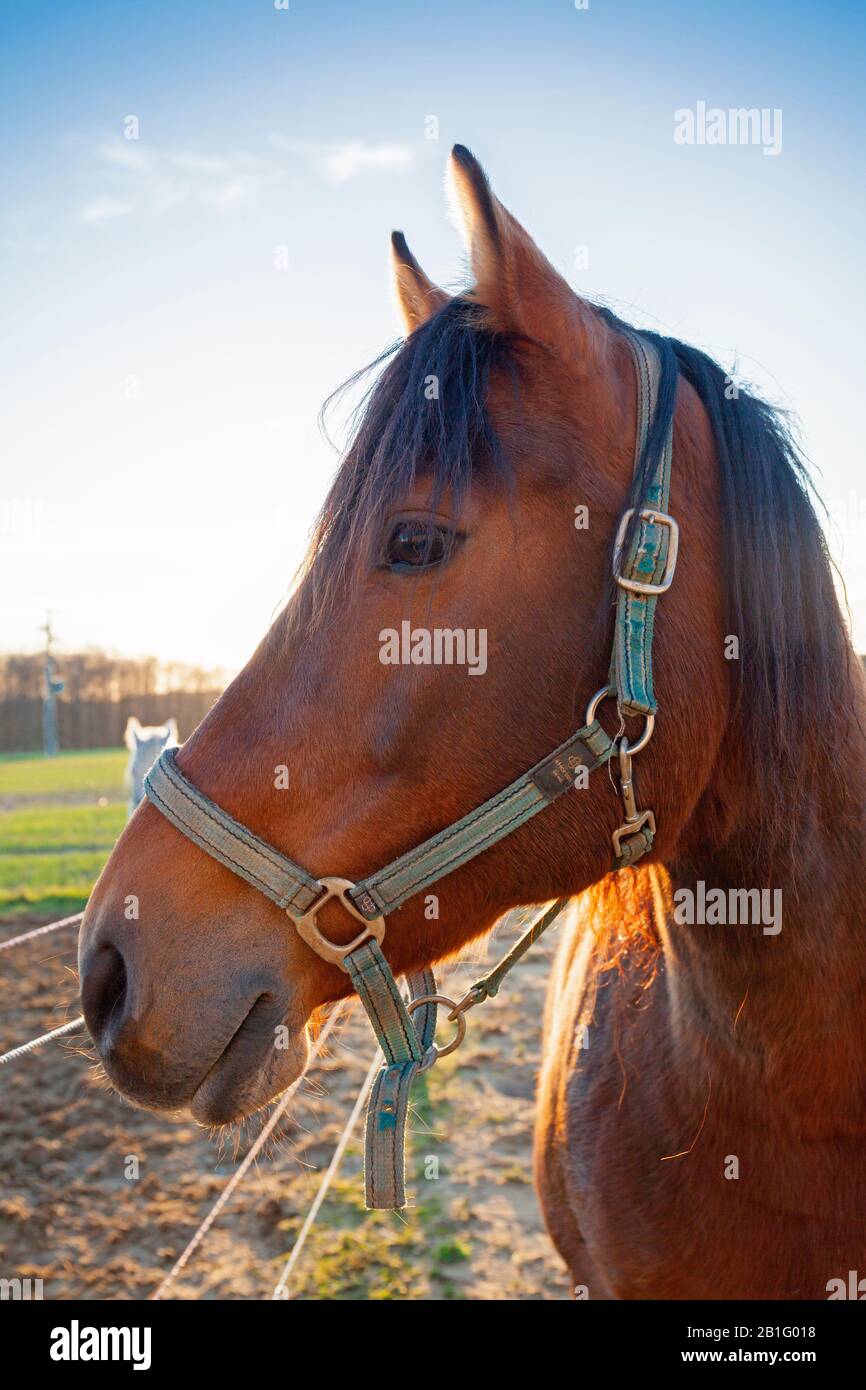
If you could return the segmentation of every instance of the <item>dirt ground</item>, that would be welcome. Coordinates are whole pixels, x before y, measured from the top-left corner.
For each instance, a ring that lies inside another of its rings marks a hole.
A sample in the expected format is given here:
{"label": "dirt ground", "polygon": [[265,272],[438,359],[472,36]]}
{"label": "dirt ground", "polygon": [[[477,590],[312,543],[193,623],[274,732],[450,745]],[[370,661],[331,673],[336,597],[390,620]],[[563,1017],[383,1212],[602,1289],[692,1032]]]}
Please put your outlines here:
{"label": "dirt ground", "polygon": [[[531,1139],[544,993],[553,942],[538,944],[499,996],[471,1014],[467,1041],[459,1052],[437,1064],[419,1084],[407,1165],[410,1206],[404,1213],[364,1213],[361,1176],[362,1120],[288,1285],[288,1296],[301,1299],[544,1300],[568,1298],[566,1274],[546,1235],[531,1179]],[[43,1279],[45,1299],[145,1299],[152,1294],[234,1172],[262,1121],[253,1119],[240,1135],[216,1139],[194,1125],[135,1110],[106,1088],[74,1035],[0,1068],[0,1275]],[[254,1165],[166,1297],[182,1299],[270,1299],[373,1054],[373,1040],[365,1017],[357,1010],[334,1030],[324,1059],[314,1064],[278,1130],[276,1143]],[[0,955],[0,1052],[77,1015],[74,968],[77,931],[73,927]],[[443,971],[446,992],[463,989],[480,973],[478,955]],[[515,929],[502,924],[490,949],[491,960],[503,952]],[[0,927],[5,938],[37,922]]]}

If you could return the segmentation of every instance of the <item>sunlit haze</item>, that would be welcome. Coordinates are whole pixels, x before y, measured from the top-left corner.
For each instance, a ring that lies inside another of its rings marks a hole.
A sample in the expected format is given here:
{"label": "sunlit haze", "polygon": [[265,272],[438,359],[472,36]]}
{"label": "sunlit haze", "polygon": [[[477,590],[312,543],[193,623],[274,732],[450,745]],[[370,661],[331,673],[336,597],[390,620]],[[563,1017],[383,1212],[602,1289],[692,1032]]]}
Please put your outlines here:
{"label": "sunlit haze", "polygon": [[[285,593],[337,460],[317,428],[317,410],[333,388],[398,335],[388,273],[388,233],[401,227],[428,273],[450,287],[462,283],[464,250],[446,208],[442,178],[450,145],[461,140],[480,157],[497,192],[576,288],[608,302],[624,317],[699,344],[792,413],[833,518],[829,536],[847,585],[858,647],[866,649],[866,501],[862,481],[864,169],[859,58],[865,11],[847,5],[643,3],[560,3],[316,4],[293,0],[290,10],[219,0],[207,5],[4,6],[3,422],[0,646],[34,651],[48,608],[60,642],[237,669],[253,650]],[[782,149],[676,144],[675,112],[699,103],[782,111]]]}

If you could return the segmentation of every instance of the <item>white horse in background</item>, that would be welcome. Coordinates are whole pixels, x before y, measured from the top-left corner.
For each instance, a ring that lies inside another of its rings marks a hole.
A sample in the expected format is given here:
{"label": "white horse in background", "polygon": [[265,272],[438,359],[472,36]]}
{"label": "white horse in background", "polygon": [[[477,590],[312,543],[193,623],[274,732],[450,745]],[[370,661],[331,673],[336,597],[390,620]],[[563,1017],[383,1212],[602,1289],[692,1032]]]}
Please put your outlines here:
{"label": "white horse in background", "polygon": [[136,716],[129,716],[123,740],[131,753],[126,771],[126,784],[130,792],[128,812],[130,817],[144,795],[143,782],[145,776],[164,748],[178,746],[178,728],[176,718],[171,718],[162,726],[142,726]]}

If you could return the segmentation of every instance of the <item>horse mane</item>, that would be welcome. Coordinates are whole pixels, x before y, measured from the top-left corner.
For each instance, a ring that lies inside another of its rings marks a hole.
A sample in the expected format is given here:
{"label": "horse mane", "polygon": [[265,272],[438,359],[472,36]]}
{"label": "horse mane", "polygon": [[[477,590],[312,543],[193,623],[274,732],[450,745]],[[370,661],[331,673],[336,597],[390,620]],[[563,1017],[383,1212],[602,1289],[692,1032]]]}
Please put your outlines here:
{"label": "horse mane", "polygon": [[433,507],[447,492],[458,514],[473,475],[495,474],[513,488],[514,476],[497,435],[486,403],[489,380],[495,370],[505,370],[517,388],[511,336],[490,330],[483,322],[483,309],[458,295],[404,340],[399,340],[345,382],[323,404],[320,419],[324,429],[329,409],[372,373],[380,372],[349,417],[353,437],[315,524],[308,552],[298,576],[301,581],[292,621],[309,628],[322,620],[342,587],[350,562],[377,542],[383,517],[420,476],[431,478]]}
{"label": "horse mane", "polygon": [[[729,739],[735,744],[739,771],[763,806],[761,855],[771,856],[784,845],[796,844],[796,821],[809,816],[817,778],[840,768],[842,748],[851,725],[850,678],[854,656],[834,586],[833,567],[815,507],[821,502],[784,414],[735,382],[708,354],[679,340],[644,331],[658,351],[662,368],[656,417],[634,483],[631,506],[644,505],[652,471],[674,411],[680,378],[695,390],[708,416],[715,447],[722,515],[722,578],[727,633],[739,638],[739,659],[729,661],[733,698]],[[601,314],[616,331],[628,328],[606,308]]]}
{"label": "horse mane", "polygon": [[[696,391],[709,417],[719,470],[727,631],[739,639],[739,659],[730,661],[733,700],[730,730],[740,766],[764,808],[765,852],[792,841],[791,821],[798,809],[806,816],[814,779],[836,760],[850,717],[849,677],[853,655],[834,588],[831,561],[812,499],[817,497],[785,417],[754,393],[739,386],[705,353],[678,340],[642,330],[659,354],[661,370],[655,414],[626,506],[641,507],[676,406],[679,381],[684,379]],[[447,491],[457,512],[474,475],[495,474],[514,488],[514,472],[502,448],[485,402],[492,372],[505,370],[519,393],[514,336],[490,330],[481,307],[457,295],[403,341],[394,344],[335,391],[322,408],[322,423],[332,405],[374,371],[379,373],[352,414],[353,438],[316,522],[289,617],[290,628],[315,626],[335,601],[353,558],[377,542],[382,519],[421,474],[431,478],[433,506]],[[604,306],[596,310],[614,332],[635,331]],[[610,627],[611,610],[601,616]]]}

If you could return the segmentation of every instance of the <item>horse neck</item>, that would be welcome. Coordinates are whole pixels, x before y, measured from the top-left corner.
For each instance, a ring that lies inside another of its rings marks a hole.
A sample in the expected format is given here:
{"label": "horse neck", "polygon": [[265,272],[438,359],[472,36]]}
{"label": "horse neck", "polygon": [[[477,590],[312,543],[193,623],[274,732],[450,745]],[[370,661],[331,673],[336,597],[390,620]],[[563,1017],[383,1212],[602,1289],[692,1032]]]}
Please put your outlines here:
{"label": "horse neck", "polygon": [[669,917],[663,936],[665,963],[679,1024],[703,1047],[709,1039],[758,1067],[780,1097],[806,1108],[820,1100],[823,1115],[831,1107],[849,1114],[862,1112],[861,1086],[866,1057],[866,820],[863,789],[866,785],[866,685],[858,662],[852,671],[840,727],[815,731],[832,753],[814,763],[807,783],[792,800],[787,842],[778,846],[768,875],[765,832],[767,807],[757,803],[743,782],[737,799],[737,776],[709,790],[707,804],[727,800],[725,820],[738,828],[714,845],[715,815],[709,812],[687,852],[669,867],[674,904],[699,883],[725,891],[765,887],[778,891],[782,926],[685,924]]}

